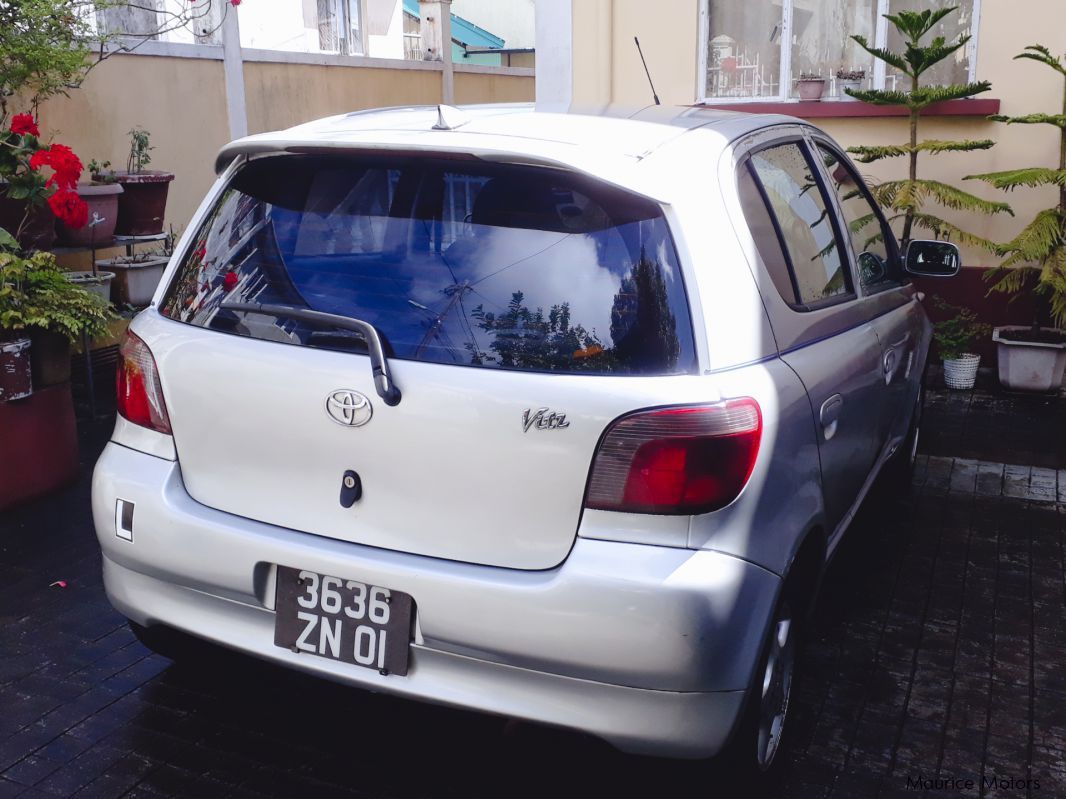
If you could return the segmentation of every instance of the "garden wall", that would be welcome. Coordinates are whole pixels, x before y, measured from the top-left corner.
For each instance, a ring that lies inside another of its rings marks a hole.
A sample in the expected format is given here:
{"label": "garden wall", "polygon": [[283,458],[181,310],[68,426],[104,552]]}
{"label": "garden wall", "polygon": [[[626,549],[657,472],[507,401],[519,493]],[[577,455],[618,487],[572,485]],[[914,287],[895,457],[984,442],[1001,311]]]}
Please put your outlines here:
{"label": "garden wall", "polygon": [[[221,48],[190,45],[179,47],[151,43],[160,54],[115,55],[96,67],[78,90],[46,102],[40,113],[42,131],[73,148],[87,165],[90,159],[110,160],[115,168],[124,169],[129,130],[138,125],[150,131],[153,149],[150,167],[174,171],[166,220],[178,231],[183,230],[214,178],[213,164],[217,150],[230,140],[224,69]],[[248,131],[254,133],[282,128],[326,116],[380,106],[441,103],[442,96],[441,65],[423,62],[316,56],[245,49],[244,76]],[[532,101],[535,92],[532,69],[455,66],[455,103]],[[66,265],[89,264],[88,253],[62,256]]]}

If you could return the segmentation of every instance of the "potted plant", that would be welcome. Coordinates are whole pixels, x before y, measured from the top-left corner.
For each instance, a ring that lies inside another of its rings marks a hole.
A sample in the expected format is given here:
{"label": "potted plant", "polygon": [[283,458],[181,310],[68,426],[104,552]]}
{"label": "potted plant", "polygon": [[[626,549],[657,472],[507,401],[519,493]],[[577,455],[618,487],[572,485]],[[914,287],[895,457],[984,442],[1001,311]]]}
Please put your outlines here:
{"label": "potted plant", "polygon": [[165,250],[161,252],[143,252],[132,255],[96,261],[97,265],[115,274],[114,289],[115,300],[117,305],[129,305],[140,308],[147,306],[150,302],[156,288],[169,261],[170,254]]}
{"label": "potted plant", "polygon": [[848,94],[848,90],[854,91],[858,91],[862,89],[862,85],[865,80],[866,74],[864,69],[847,70],[842,68],[836,72],[838,98],[842,100],[854,100],[855,98]]}
{"label": "potted plant", "polygon": [[123,191],[122,186],[106,172],[110,166],[109,160],[100,165],[93,159],[88,166],[89,175],[101,174],[101,180],[94,180],[90,183],[79,183],[75,188],[80,198],[86,203],[88,221],[82,228],[72,228],[60,221],[57,226],[57,237],[61,244],[74,247],[101,247],[110,245],[114,235],[118,209],[118,197]]}
{"label": "potted plant", "polygon": [[817,101],[821,100],[825,87],[826,79],[815,73],[801,73],[797,80],[797,88],[800,99],[806,101]]}
{"label": "potted plant", "polygon": [[972,310],[951,305],[937,298],[934,304],[939,309],[952,314],[946,319],[934,324],[933,337],[943,364],[944,378],[946,385],[953,389],[970,390],[974,386],[981,356],[969,351],[974,340],[987,335],[991,329],[990,325],[978,321],[976,315]]}
{"label": "potted plant", "polygon": [[[85,225],[88,219],[88,209],[75,190],[82,171],[82,164],[70,148],[58,143],[42,145],[37,121],[29,114],[16,114],[0,137],[0,226],[11,233],[23,248],[46,250],[54,243],[56,218],[73,230]],[[45,168],[52,173],[46,177]]]}
{"label": "potted plant", "polygon": [[[995,115],[992,120],[1009,124],[1047,124],[1059,129],[1060,153],[1057,165],[1050,167],[1038,166],[971,176],[967,178],[980,180],[1007,191],[1020,187],[1057,189],[1057,203],[1054,207],[1039,211],[1035,217],[1015,238],[999,247],[999,254],[1005,257],[1000,266],[986,273],[992,291],[1015,293],[1028,289],[1027,277],[1036,276],[1036,291],[1048,299],[1054,328],[1042,328],[1036,320],[1031,327],[1006,326],[995,328],[993,339],[997,345],[998,375],[1003,386],[1011,390],[1030,391],[1051,391],[1061,387],[1066,363],[1066,306],[1066,126],[1066,99],[1059,114],[1038,113],[1019,117]],[[1047,65],[1066,80],[1066,66],[1045,47],[1033,44],[1014,58],[1033,60]]]}
{"label": "potted plant", "polygon": [[90,337],[100,335],[107,331],[107,322],[114,318],[106,302],[68,281],[51,253],[39,252],[24,254],[14,248],[14,239],[6,234],[0,240],[0,341],[14,342],[32,339],[32,349],[27,354],[25,343],[21,348],[32,368],[32,386],[40,388],[69,381],[70,368],[70,343],[87,333]]}
{"label": "potted plant", "polygon": [[109,171],[104,164],[92,177],[98,182],[111,181],[121,184],[123,192],[118,199],[118,213],[115,234],[125,236],[143,236],[160,234],[163,230],[169,183],[175,178],[174,173],[144,169],[151,161],[150,151],[154,149],[150,144],[150,133],[142,128],[137,127],[130,131],[130,148],[125,171]]}

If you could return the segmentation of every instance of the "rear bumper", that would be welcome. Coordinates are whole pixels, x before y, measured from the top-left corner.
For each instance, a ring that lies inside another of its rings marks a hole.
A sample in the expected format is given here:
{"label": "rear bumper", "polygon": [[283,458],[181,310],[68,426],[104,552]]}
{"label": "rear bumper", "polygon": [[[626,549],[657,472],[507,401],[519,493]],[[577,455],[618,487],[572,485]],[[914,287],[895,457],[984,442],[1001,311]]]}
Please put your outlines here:
{"label": "rear bumper", "polygon": [[[568,560],[553,570],[530,572],[462,564],[376,549],[278,528],[209,509],[194,502],[183,489],[179,465],[111,443],[98,462],[93,481],[93,515],[104,556],[104,575],[108,596],[118,610],[141,625],[163,624],[268,660],[374,690],[579,729],[598,735],[627,751],[693,757],[714,754],[727,741],[743,703],[780,580],[759,567],[719,553],[577,539]],[[408,677],[394,677],[273,646],[273,587],[275,564],[289,565],[404,591],[416,598],[418,627]],[[133,543],[116,536],[116,500],[134,502]]]}

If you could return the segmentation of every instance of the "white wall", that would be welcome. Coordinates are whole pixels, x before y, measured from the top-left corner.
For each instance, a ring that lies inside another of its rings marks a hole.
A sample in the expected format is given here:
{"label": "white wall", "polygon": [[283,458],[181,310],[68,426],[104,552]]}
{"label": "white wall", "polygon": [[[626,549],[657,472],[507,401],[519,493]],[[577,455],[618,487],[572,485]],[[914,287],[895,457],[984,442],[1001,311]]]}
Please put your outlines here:
{"label": "white wall", "polygon": [[533,48],[535,41],[535,0],[453,0],[452,13],[465,19],[501,38],[505,39],[505,48]]}
{"label": "white wall", "polygon": [[403,21],[402,0],[366,0],[366,24],[368,32],[368,55],[377,58],[404,58],[403,35]]}

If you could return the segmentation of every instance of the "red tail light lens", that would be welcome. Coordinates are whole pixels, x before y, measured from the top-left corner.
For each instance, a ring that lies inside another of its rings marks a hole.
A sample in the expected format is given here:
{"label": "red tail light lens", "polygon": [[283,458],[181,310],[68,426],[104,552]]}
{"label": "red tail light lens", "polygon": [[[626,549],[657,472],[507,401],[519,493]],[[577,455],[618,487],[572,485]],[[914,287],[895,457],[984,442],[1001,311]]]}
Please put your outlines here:
{"label": "red tail light lens", "polygon": [[118,412],[130,422],[165,434],[171,434],[170,420],[166,408],[156,365],[151,352],[143,340],[131,332],[127,332],[126,337],[120,347],[116,386]]}
{"label": "red tail light lens", "polygon": [[756,461],[762,432],[762,420],[759,406],[753,399],[743,398],[712,405],[671,408],[637,413],[618,420],[606,432],[595,455],[586,502],[588,508],[636,513],[668,515],[686,515],[710,512],[726,506],[738,496],[750,477]]}

